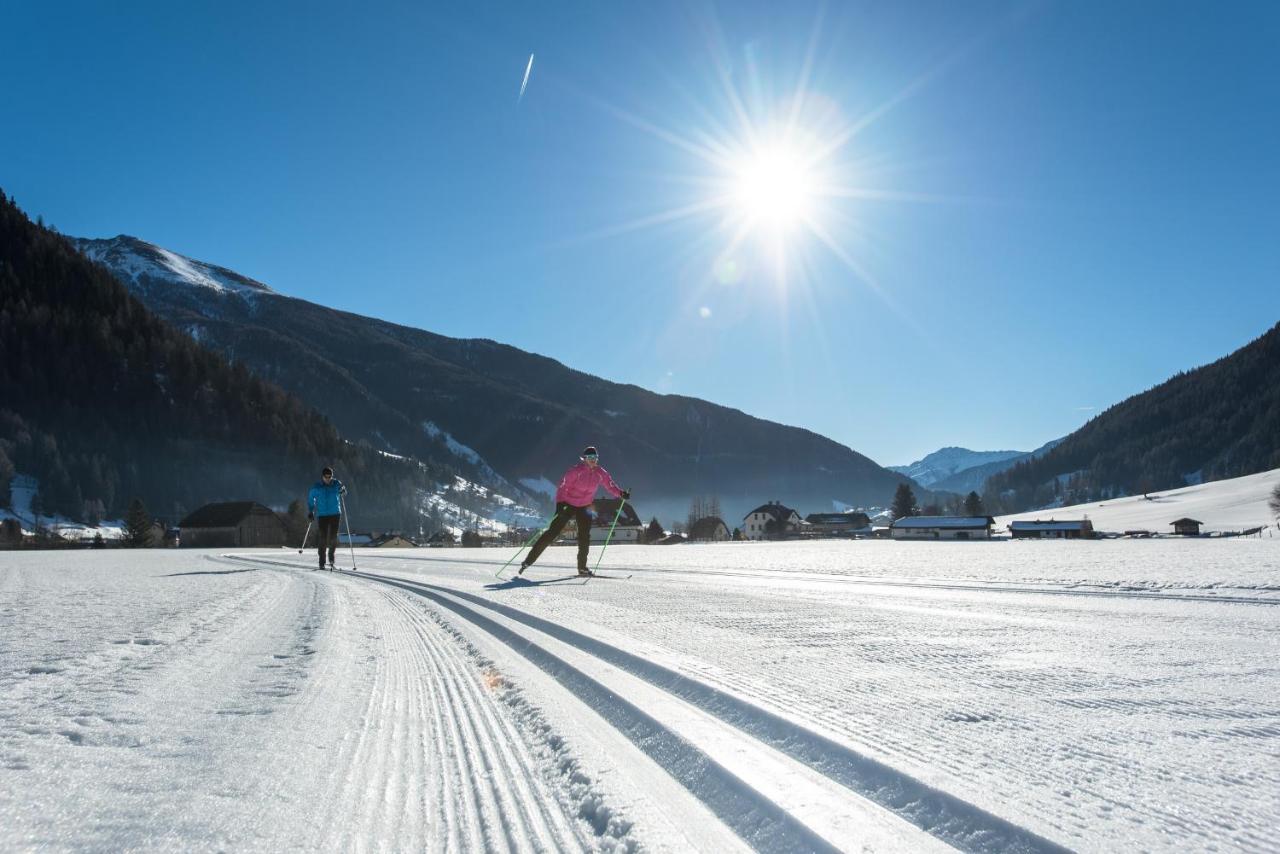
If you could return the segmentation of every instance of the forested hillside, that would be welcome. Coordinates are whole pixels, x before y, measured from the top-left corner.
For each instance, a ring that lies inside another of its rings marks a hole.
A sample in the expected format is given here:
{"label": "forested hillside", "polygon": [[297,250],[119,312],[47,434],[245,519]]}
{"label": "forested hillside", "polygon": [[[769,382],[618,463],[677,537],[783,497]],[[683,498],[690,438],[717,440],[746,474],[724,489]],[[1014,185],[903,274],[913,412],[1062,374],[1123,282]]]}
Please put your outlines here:
{"label": "forested hillside", "polygon": [[203,347],[153,314],[106,270],[81,255],[64,237],[31,221],[0,191],[0,505],[7,504],[14,471],[39,479],[38,510],[80,519],[121,517],[131,497],[141,497],[153,513],[171,518],[210,500],[254,499],[280,505],[303,495],[324,462],[335,464],[362,493],[366,524],[403,520],[415,486],[426,485],[428,473],[414,463],[390,460],[342,441],[326,418],[291,395]]}
{"label": "forested hillside", "polygon": [[1176,376],[1158,386],[1110,407],[1041,457],[1022,462],[988,480],[984,502],[997,513],[1017,512],[1058,502],[1068,505],[1245,475],[1280,467],[1280,328],[1280,323],[1245,347],[1209,365]]}

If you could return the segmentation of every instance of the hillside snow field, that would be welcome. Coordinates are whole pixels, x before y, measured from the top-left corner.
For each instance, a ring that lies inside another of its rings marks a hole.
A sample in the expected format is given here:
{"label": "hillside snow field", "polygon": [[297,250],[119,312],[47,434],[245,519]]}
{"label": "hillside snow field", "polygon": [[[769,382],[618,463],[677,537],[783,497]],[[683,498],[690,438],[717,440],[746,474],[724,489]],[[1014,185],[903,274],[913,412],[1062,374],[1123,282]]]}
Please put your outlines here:
{"label": "hillside snow field", "polygon": [[[997,528],[1007,528],[1010,521],[1055,518],[1060,520],[1090,518],[1096,531],[1117,532],[1142,530],[1172,535],[1172,521],[1187,517],[1203,522],[1202,532],[1241,531],[1275,524],[1275,515],[1267,502],[1280,481],[1280,468],[1261,473],[1142,495],[1111,499],[1092,503],[1013,514],[996,518]],[[1275,534],[1274,529],[1263,533]]]}
{"label": "hillside snow field", "polygon": [[494,578],[510,550],[357,550],[358,571],[318,572],[296,550],[0,552],[0,850],[23,850],[844,851],[1280,851],[1280,540],[1238,539],[935,543],[878,541],[611,547],[602,564],[614,577],[583,581],[572,574],[572,549],[555,547],[522,579]]}

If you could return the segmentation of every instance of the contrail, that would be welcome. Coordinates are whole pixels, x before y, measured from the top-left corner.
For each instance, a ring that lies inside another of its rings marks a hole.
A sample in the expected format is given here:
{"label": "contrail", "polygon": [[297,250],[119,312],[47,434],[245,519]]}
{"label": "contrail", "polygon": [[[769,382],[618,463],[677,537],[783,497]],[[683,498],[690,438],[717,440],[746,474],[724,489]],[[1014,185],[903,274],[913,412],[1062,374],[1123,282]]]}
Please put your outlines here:
{"label": "contrail", "polygon": [[530,75],[534,59],[534,54],[531,52],[521,86],[518,98],[518,103],[522,100]]}

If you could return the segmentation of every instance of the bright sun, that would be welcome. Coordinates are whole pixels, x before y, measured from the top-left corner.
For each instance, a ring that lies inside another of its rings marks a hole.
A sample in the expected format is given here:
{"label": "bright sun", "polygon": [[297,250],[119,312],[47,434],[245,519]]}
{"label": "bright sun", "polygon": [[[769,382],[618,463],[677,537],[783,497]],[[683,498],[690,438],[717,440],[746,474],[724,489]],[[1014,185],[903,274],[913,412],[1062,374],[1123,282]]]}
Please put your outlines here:
{"label": "bright sun", "polygon": [[811,215],[816,188],[814,175],[810,172],[806,159],[798,152],[782,145],[753,151],[741,157],[733,164],[730,195],[733,207],[744,216],[751,227],[765,226],[773,230],[789,230],[806,221]]}

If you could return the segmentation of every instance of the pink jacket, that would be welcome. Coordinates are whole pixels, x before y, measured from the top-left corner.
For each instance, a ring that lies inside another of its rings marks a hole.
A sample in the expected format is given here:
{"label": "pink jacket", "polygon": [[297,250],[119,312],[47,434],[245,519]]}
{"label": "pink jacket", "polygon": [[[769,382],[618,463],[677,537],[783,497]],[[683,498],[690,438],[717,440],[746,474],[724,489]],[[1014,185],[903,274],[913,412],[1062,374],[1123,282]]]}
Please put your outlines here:
{"label": "pink jacket", "polygon": [[592,502],[596,494],[597,487],[602,487],[615,497],[620,497],[622,491],[613,480],[607,471],[598,465],[593,468],[584,461],[570,468],[565,474],[556,491],[555,499],[556,503],[566,503],[576,507],[585,507]]}

